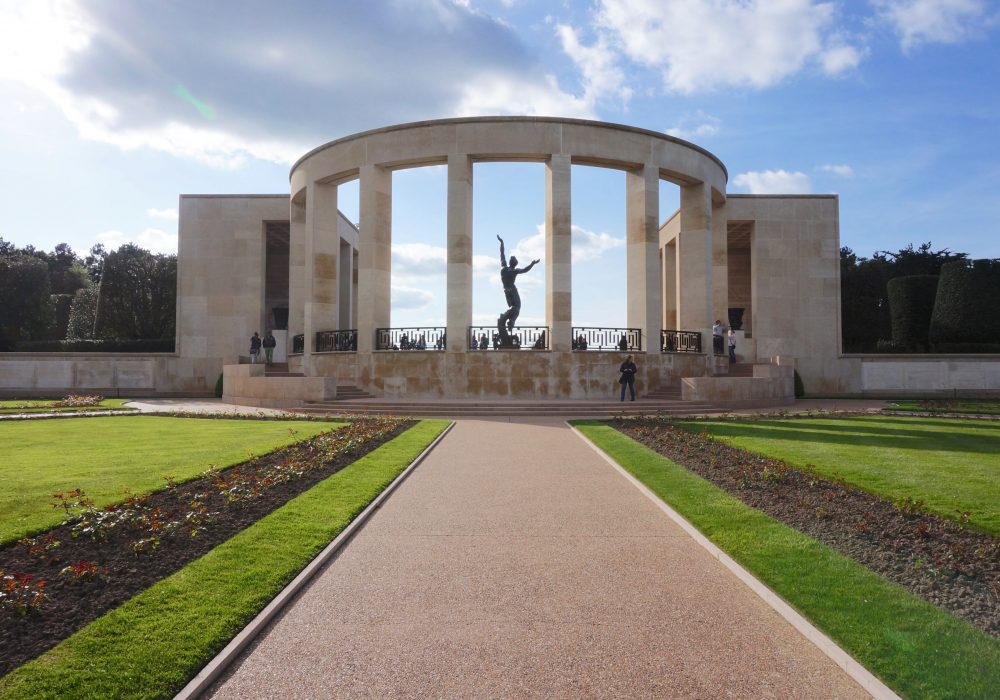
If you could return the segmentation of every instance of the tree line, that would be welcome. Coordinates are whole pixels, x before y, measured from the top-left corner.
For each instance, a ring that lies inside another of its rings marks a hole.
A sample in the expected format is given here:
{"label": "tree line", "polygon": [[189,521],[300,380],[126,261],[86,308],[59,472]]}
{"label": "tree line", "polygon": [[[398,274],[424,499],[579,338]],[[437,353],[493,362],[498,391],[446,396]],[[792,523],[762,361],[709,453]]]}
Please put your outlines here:
{"label": "tree line", "polygon": [[840,250],[843,352],[848,353],[967,353],[1000,352],[1000,259],[970,260],[967,254],[946,249],[934,250],[931,241],[915,247],[911,244],[895,252],[877,251],[870,258],[860,257],[847,247]]}
{"label": "tree line", "polygon": [[177,255],[156,254],[133,244],[127,244],[108,252],[102,244],[95,245],[86,256],[79,256],[67,243],[59,243],[51,253],[31,246],[18,247],[0,237],[0,351],[65,350],[172,350],[175,326]]}

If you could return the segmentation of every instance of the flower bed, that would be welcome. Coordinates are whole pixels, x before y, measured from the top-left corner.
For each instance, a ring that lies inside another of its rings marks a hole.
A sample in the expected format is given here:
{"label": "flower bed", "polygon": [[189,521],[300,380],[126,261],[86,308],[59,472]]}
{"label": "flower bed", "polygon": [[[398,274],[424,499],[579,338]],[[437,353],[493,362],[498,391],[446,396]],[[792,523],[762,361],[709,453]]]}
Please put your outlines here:
{"label": "flower bed", "polygon": [[53,505],[66,511],[65,523],[49,531],[0,549],[0,676],[41,653],[97,617],[200,556],[293,498],[405,430],[410,424],[397,419],[365,418],[338,429],[223,470],[210,469],[201,477],[178,486],[168,479],[166,489],[146,496],[127,495],[122,502],[97,509],[79,489],[55,495]]}
{"label": "flower bed", "polygon": [[967,528],[968,514],[960,514],[956,521],[922,512],[922,502],[905,499],[891,502],[842,483],[792,468],[783,462],[727,445],[704,434],[687,431],[660,419],[626,419],[613,421],[610,425],[674,462],[690,470],[753,507],[822,542],[934,604],[960,616],[995,637],[1000,636],[1000,539]]}

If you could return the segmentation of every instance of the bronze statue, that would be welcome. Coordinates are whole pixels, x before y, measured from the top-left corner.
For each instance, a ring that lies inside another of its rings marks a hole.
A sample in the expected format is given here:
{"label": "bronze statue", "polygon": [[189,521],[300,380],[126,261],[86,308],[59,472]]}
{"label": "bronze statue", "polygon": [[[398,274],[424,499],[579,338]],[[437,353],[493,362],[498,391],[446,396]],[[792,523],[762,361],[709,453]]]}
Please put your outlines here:
{"label": "bronze statue", "polygon": [[511,334],[520,311],[521,305],[519,293],[515,284],[516,275],[530,271],[538,263],[538,259],[534,260],[526,267],[522,269],[517,268],[517,257],[512,255],[508,264],[505,252],[503,240],[498,234],[497,238],[500,243],[501,277],[508,309],[498,317],[497,327],[500,338],[500,347],[515,347]]}

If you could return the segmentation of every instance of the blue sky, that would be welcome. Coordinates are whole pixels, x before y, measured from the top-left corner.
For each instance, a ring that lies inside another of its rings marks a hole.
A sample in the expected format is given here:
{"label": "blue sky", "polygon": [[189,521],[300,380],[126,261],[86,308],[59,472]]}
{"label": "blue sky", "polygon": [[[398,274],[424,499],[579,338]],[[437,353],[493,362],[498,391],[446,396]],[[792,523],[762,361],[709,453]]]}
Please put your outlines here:
{"label": "blue sky", "polygon": [[[585,2],[526,0],[334,0],[325,2],[0,0],[0,237],[46,249],[65,241],[82,253],[98,241],[112,248],[129,240],[158,251],[176,250],[176,203],[180,193],[286,193],[289,165],[318,144],[365,129],[413,120],[487,114],[522,114],[594,118],[658,130],[693,141],[719,156],[730,170],[729,192],[838,193],[841,197],[841,243],[864,255],[926,241],[978,257],[1000,257],[1000,4],[993,0],[596,0]],[[624,315],[624,175],[618,172],[573,167],[574,324],[620,326]],[[443,324],[445,187],[442,167],[398,172],[394,177],[393,325]],[[475,169],[475,322],[490,323],[504,306],[496,271],[496,233],[525,261],[541,256],[542,166],[535,164],[480,164]],[[544,263],[521,279],[524,324],[543,322]],[[356,221],[357,187],[344,186],[340,200],[345,213]],[[660,214],[665,218],[676,205],[676,190],[664,182]]]}

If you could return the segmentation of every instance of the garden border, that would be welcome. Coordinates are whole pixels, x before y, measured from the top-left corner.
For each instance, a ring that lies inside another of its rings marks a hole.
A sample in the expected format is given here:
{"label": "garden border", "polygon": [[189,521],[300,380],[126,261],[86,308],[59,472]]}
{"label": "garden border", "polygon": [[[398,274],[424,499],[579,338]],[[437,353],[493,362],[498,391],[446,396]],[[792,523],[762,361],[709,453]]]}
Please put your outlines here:
{"label": "garden border", "polygon": [[777,613],[877,700],[902,700],[895,692],[763,583],[705,536],[692,524],[626,470],[568,421],[565,422],[569,428],[639,491],[648,498],[702,547],[728,569]]}
{"label": "garden border", "polygon": [[186,685],[175,695],[174,700],[193,700],[201,696],[243,652],[246,648],[297,595],[312,579],[364,525],[369,518],[451,430],[456,423],[453,419],[446,428],[355,518],[252,620]]}

